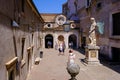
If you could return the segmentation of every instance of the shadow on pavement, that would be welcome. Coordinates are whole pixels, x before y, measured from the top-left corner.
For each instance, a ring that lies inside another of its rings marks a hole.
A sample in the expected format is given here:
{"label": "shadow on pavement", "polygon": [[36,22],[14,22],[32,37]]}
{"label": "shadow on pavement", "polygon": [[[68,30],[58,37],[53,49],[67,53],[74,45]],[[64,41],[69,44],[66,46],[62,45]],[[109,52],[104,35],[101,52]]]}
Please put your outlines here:
{"label": "shadow on pavement", "polygon": [[100,63],[109,68],[119,73],[120,73],[120,62],[113,62],[107,59],[101,55],[99,55],[99,57]]}
{"label": "shadow on pavement", "polygon": [[[119,73],[120,73],[120,62],[114,62],[110,61],[101,55],[99,53],[99,59],[101,64]],[[80,48],[78,49],[73,49],[79,52],[84,55],[85,55],[85,50]],[[86,65],[84,59],[79,59],[81,63],[84,63],[82,64]]]}

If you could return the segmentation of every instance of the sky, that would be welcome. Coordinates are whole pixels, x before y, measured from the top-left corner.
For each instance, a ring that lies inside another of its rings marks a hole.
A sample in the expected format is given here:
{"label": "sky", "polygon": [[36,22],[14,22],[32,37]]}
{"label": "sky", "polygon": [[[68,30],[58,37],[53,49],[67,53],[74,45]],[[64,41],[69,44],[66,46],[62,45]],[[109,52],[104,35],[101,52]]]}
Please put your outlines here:
{"label": "sky", "polygon": [[39,13],[62,13],[62,3],[63,5],[66,1],[67,3],[67,0],[33,0],[34,4],[35,4],[37,9],[38,9]]}

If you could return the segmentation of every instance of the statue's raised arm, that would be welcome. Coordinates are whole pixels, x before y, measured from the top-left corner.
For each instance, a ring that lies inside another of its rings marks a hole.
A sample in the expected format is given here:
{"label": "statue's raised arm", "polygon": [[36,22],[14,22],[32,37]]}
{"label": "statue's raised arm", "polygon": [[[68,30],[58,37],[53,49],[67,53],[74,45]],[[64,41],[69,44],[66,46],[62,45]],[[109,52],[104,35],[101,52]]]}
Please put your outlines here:
{"label": "statue's raised arm", "polygon": [[96,36],[95,32],[96,24],[95,18],[90,18],[91,22],[90,31],[89,29],[89,34],[90,44],[88,45],[95,46],[96,46]]}

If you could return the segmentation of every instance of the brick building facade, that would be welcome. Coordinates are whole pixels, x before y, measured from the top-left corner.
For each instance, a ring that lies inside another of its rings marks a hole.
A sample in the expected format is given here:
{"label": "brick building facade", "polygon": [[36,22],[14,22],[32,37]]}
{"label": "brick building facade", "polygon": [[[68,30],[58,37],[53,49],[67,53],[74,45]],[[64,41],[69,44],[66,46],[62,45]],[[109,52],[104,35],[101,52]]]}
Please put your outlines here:
{"label": "brick building facade", "polygon": [[1,36],[0,40],[0,44],[1,48],[0,49],[0,80],[26,80],[26,78],[28,74],[31,69],[32,65],[34,64],[34,60],[38,55],[40,47],[40,41],[39,36],[40,38],[39,32],[41,25],[42,22],[44,22],[42,18],[33,3],[32,0],[1,0],[0,3],[0,36]]}
{"label": "brick building facade", "polygon": [[[59,46],[59,41],[63,41],[65,44],[66,48],[69,48],[69,43],[72,42],[73,42],[74,46],[74,48],[78,48],[79,46],[79,29],[71,28],[72,25],[70,25],[75,23],[73,22],[68,21],[69,22],[68,27],[67,26],[65,30],[65,24],[59,25],[56,21],[57,17],[60,17],[61,20],[61,18],[65,18],[67,17],[61,14],[41,14],[41,15],[43,18],[45,22],[43,27],[41,28],[43,28],[41,33],[42,35],[42,48],[48,48],[47,46],[47,42],[50,41],[51,41],[52,45],[52,48],[55,48],[55,50],[57,45],[59,48],[58,44]],[[64,38],[61,40],[59,40],[60,37]],[[66,20],[65,22],[67,22],[67,19]],[[76,25],[77,27],[77,24]]]}
{"label": "brick building facade", "polygon": [[[89,43],[88,36],[87,37],[89,29],[89,28],[91,24],[90,22],[90,18],[93,17],[95,18],[96,22],[100,22],[104,24],[101,28],[102,28],[103,33],[100,34],[98,30],[99,29],[96,29],[97,45],[101,46],[100,47],[100,53],[105,56],[106,56],[107,59],[114,62],[120,62],[120,39],[119,41],[120,37],[120,30],[119,25],[120,27],[119,23],[120,19],[119,16],[120,18],[120,1],[118,0],[76,0],[72,3],[75,4],[76,2],[76,9],[77,9],[76,13],[79,17],[80,21],[80,28],[81,34],[80,32],[81,36],[80,35],[81,39],[81,42],[80,40],[81,47],[83,47],[87,44]],[[67,5],[67,10],[69,11],[71,10]],[[72,0],[67,0],[69,1],[65,4],[67,4]]]}

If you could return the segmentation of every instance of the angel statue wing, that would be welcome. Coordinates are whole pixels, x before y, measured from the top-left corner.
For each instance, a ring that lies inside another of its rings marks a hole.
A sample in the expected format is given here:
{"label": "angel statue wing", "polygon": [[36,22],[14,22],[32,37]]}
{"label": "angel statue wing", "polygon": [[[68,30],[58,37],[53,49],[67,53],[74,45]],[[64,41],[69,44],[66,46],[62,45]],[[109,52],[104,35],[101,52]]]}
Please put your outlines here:
{"label": "angel statue wing", "polygon": [[105,33],[104,32],[104,22],[97,22],[98,32],[101,34]]}

